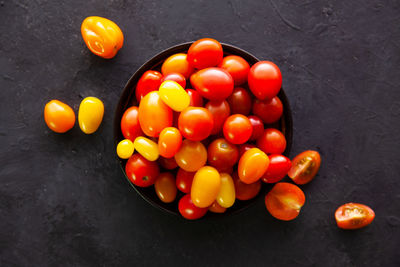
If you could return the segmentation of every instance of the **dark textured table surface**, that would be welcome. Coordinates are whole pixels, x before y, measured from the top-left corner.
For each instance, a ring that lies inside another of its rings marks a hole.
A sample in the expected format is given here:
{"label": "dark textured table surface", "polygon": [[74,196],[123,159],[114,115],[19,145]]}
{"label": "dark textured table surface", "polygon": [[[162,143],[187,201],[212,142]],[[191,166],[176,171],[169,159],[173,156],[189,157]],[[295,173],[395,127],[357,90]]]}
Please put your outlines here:
{"label": "dark textured table surface", "polygon": [[[399,266],[400,230],[400,152],[400,4],[399,0],[379,1],[366,0],[348,1],[199,1],[88,1],[2,0],[0,7],[0,266],[130,266],[153,265],[230,266]],[[267,213],[262,200],[241,214],[210,221],[191,222],[160,212],[141,199],[124,178],[115,159],[112,135],[113,113],[123,86],[134,71],[154,54],[173,45],[202,37],[210,37],[241,47],[260,58],[275,61],[282,70],[284,87],[291,103],[294,121],[294,143],[292,155],[307,149],[320,150],[323,162],[319,174],[313,182],[303,187],[307,200],[299,217],[291,222],[279,222]],[[105,101],[105,116],[101,128],[93,135],[84,135],[76,124],[72,131],[62,135],[51,132],[43,121],[43,108],[46,102],[55,98],[70,104],[76,112],[81,99],[90,95],[97,96]],[[112,19],[121,27],[125,36],[124,47],[113,60],[104,60],[91,54],[82,41],[79,28],[82,20],[89,15],[98,15]],[[342,231],[335,226],[334,209],[347,202],[361,202],[370,206],[376,211],[376,218],[372,225],[359,231]]]}

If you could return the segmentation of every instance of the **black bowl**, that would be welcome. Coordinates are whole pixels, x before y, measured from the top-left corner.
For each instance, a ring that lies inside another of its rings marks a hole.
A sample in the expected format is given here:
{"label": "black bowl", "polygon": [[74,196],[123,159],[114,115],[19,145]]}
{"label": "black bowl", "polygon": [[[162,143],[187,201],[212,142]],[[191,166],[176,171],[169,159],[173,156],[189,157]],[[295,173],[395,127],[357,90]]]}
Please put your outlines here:
{"label": "black bowl", "polygon": [[[157,54],[140,67],[131,77],[128,81],[123,90],[118,104],[116,108],[114,120],[114,141],[115,149],[119,141],[124,138],[121,132],[120,123],[123,114],[126,109],[133,105],[137,105],[136,99],[134,91],[138,81],[144,72],[148,70],[160,70],[161,65],[165,59],[174,54],[187,52],[192,42],[188,42],[174,46]],[[153,206],[158,208],[168,213],[180,216],[178,209],[178,205],[179,199],[184,195],[179,191],[176,200],[172,203],[164,203],[160,201],[156,194],[153,186],[146,188],[136,186],[126,177],[125,168],[126,160],[118,159],[120,166],[127,180],[140,196]],[[292,138],[293,130],[291,112],[288,100],[282,88],[278,95],[282,102],[284,107],[283,115],[280,121],[270,126],[281,130],[285,135],[287,142],[287,146],[284,155],[289,156],[292,143]],[[223,214],[216,214],[209,211],[204,218],[218,217],[230,214],[235,214],[247,208],[256,202],[260,197],[265,195],[265,193],[271,185],[263,183],[261,190],[257,197],[247,201],[236,200],[235,204]],[[237,55],[243,57],[251,66],[260,60],[247,52],[234,46],[226,44],[222,44],[225,55]]]}

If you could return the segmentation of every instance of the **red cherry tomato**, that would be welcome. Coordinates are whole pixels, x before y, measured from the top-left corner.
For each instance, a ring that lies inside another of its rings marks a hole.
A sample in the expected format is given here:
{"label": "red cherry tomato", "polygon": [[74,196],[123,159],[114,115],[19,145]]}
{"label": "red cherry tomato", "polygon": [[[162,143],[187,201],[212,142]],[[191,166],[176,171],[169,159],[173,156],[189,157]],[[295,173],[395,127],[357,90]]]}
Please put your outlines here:
{"label": "red cherry tomato", "polygon": [[156,162],[145,159],[142,155],[138,154],[133,154],[129,159],[126,164],[125,169],[126,175],[133,184],[140,187],[147,187],[153,185],[155,181],[159,174],[159,168]]}
{"label": "red cherry tomato", "polygon": [[75,121],[75,114],[72,108],[66,104],[58,100],[52,100],[46,104],[44,110],[44,118],[47,125],[52,131],[59,133],[63,133],[69,130],[74,127]]}
{"label": "red cherry tomato", "polygon": [[182,142],[182,137],[180,132],[177,128],[173,127],[165,127],[161,132],[158,140],[158,144],[159,154],[164,157],[167,158],[171,158],[177,153],[181,146]]}
{"label": "red cherry tomato", "polygon": [[270,163],[267,170],[261,178],[263,182],[268,183],[275,183],[281,180],[286,176],[292,165],[290,159],[282,155],[278,154],[273,154],[269,156]]}
{"label": "red cherry tomato", "polygon": [[184,193],[190,193],[193,180],[194,176],[196,172],[188,172],[180,168],[177,173],[176,180],[176,185],[178,189]]}
{"label": "red cherry tomato", "polygon": [[208,210],[211,212],[216,213],[223,213],[228,209],[226,208],[225,208],[219,205],[217,201],[214,201],[212,205],[210,206]]}
{"label": "red cherry tomato", "polygon": [[200,107],[204,106],[203,105],[203,99],[199,93],[195,90],[191,89],[186,89],[186,91],[188,94],[190,98],[190,102],[189,106]]}
{"label": "red cherry tomato", "polygon": [[178,166],[174,158],[169,158],[159,157],[158,162],[159,160],[160,165],[164,168],[168,170],[172,170],[178,167]]}
{"label": "red cherry tomato", "polygon": [[219,65],[219,67],[227,70],[231,75],[234,81],[234,85],[237,86],[244,84],[247,80],[248,74],[250,67],[247,61],[241,57],[239,56],[233,55],[229,55],[231,56],[226,56]]}
{"label": "red cherry tomato", "polygon": [[273,123],[277,121],[281,118],[283,111],[283,106],[281,100],[277,97],[273,97],[272,99],[268,100],[261,100],[257,99],[255,100],[253,105],[252,112],[263,120],[263,122],[269,124]]}
{"label": "red cherry tomato", "polygon": [[214,126],[214,122],[212,114],[207,109],[200,107],[189,107],[182,111],[179,117],[178,122],[179,129],[183,136],[188,139],[194,141],[198,141],[202,140],[206,138],[210,135],[212,130]]}
{"label": "red cherry tomato", "polygon": [[239,145],[239,158],[247,151],[251,149],[252,148],[256,148],[256,146],[252,144],[246,143],[244,144]]}
{"label": "red cherry tomato", "polygon": [[154,91],[147,94],[141,101],[139,105],[139,113],[138,111],[140,125],[144,133],[148,136],[153,137],[157,137],[164,128],[172,126],[173,120],[173,116],[172,109],[167,106],[161,99],[158,93],[158,91]]}
{"label": "red cherry tomato", "polygon": [[265,204],[267,209],[271,215],[277,219],[287,221],[295,219],[299,214],[301,209],[305,202],[305,196],[302,190],[297,186],[293,184],[287,183],[277,183],[265,197]]}
{"label": "red cherry tomato", "polygon": [[121,130],[123,135],[126,139],[130,139],[133,143],[136,138],[136,137],[144,135],[144,134],[139,123],[138,114],[138,107],[132,106],[125,111],[121,119]]}
{"label": "red cherry tomato", "polygon": [[308,183],[313,180],[317,173],[320,167],[321,161],[320,154],[316,151],[309,150],[301,153],[294,158],[292,166],[287,175],[297,184],[304,184]]}
{"label": "red cherry tomato", "polygon": [[276,129],[272,128],[267,128],[262,135],[257,141],[257,147],[258,147],[266,153],[269,154],[281,154],[285,151],[286,147],[286,139],[282,132]]}
{"label": "red cherry tomato", "polygon": [[231,113],[234,114],[238,114],[247,115],[250,113],[252,105],[252,99],[250,94],[246,89],[239,87],[235,88],[232,93],[227,99],[228,102],[231,109]]}
{"label": "red cherry tomato", "polygon": [[160,85],[161,85],[161,81],[163,77],[162,74],[157,71],[151,70],[147,70],[141,77],[138,82],[136,86],[136,90],[135,92],[137,101],[140,102],[143,97],[147,94],[152,91],[156,91],[158,90]]}
{"label": "red cherry tomato", "polygon": [[227,98],[232,93],[234,85],[233,80],[230,74],[226,70],[219,68],[212,67],[212,68],[203,69],[193,74],[190,79],[192,86],[198,91],[200,95],[210,100],[223,100]]}
{"label": "red cherry tomato", "polygon": [[[179,84],[184,88],[186,87],[186,80],[185,78],[182,74],[178,73],[170,73],[166,75],[161,79],[161,83],[168,80],[177,82]],[[157,89],[158,91],[158,88]]]}
{"label": "red cherry tomato", "polygon": [[194,42],[190,47],[188,51],[187,59],[190,65],[197,69],[204,69],[204,68],[217,66],[223,59],[223,49],[221,44],[216,40],[209,38],[204,38]]}
{"label": "red cherry tomato", "polygon": [[257,98],[262,100],[267,99],[271,99],[277,95],[282,85],[282,78],[280,70],[274,63],[267,61],[260,61],[253,65],[250,70],[248,76],[248,84],[250,89]]}
{"label": "red cherry tomato", "polygon": [[230,114],[230,108],[228,102],[224,100],[213,100],[215,101],[210,101],[206,104],[205,108],[209,110],[213,117],[214,122],[214,126],[212,130],[211,134],[216,134],[220,132],[225,121],[229,116]]}
{"label": "red cherry tomato", "polygon": [[261,137],[264,131],[264,126],[263,122],[259,117],[255,116],[249,116],[248,118],[252,126],[253,131],[252,132],[252,136],[251,134],[250,140],[256,140],[260,137]]}
{"label": "red cherry tomato", "polygon": [[375,217],[374,211],[369,207],[365,205],[356,203],[348,203],[341,206],[336,210],[335,215],[336,222],[338,227],[344,229],[357,229],[362,228],[372,223]]}
{"label": "red cherry tomato", "polygon": [[236,115],[232,115],[226,119],[223,128],[223,132],[226,140],[234,144],[242,144],[249,140],[249,139],[252,134],[252,126],[249,120],[246,116],[239,114],[234,114]]}
{"label": "red cherry tomato", "polygon": [[208,147],[208,161],[211,166],[215,167],[218,171],[223,172],[230,169],[238,161],[239,157],[239,153],[238,148],[234,145],[230,143],[223,138],[219,138],[214,140]]}
{"label": "red cherry tomato", "polygon": [[190,194],[187,194],[180,199],[178,206],[179,211],[181,215],[185,218],[189,220],[195,220],[200,218],[204,216],[207,212],[208,208],[200,208],[194,205],[191,199],[191,198]]}
{"label": "red cherry tomato", "polygon": [[235,188],[235,197],[240,200],[249,200],[257,196],[260,191],[262,185],[260,180],[256,181],[255,183],[247,184],[241,181],[239,178],[237,173],[234,173],[232,177],[233,177],[234,184]]}

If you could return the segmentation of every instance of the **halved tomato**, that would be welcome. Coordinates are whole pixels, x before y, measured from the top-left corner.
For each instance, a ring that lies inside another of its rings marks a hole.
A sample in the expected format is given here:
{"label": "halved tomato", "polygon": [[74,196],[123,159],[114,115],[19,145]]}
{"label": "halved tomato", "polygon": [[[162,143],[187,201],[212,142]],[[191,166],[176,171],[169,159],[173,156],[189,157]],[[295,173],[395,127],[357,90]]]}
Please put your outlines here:
{"label": "halved tomato", "polygon": [[335,213],[335,217],[338,227],[344,229],[357,229],[362,228],[370,224],[375,218],[375,214],[373,210],[369,207],[365,205],[356,203],[348,203],[341,206],[337,209]]}
{"label": "halved tomato", "polygon": [[320,155],[317,151],[308,150],[301,153],[294,158],[292,162],[292,166],[287,175],[297,184],[305,184],[309,182],[314,178],[318,171],[320,167],[321,160]]}

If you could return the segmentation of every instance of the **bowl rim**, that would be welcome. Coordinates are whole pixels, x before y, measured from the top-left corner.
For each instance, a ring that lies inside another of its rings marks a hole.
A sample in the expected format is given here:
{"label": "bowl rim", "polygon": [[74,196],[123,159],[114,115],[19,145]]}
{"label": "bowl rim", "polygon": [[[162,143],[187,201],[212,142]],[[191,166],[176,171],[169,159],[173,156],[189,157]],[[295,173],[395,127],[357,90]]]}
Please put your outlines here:
{"label": "bowl rim", "polygon": [[[133,73],[124,86],[119,98],[118,103],[115,109],[114,114],[113,128],[114,152],[120,140],[120,121],[121,117],[129,105],[129,101],[122,101],[126,97],[131,98],[135,90],[133,90],[134,85],[133,83],[140,78],[145,71],[150,70],[156,66],[162,61],[174,54],[179,53],[187,53],[187,50],[194,41],[190,41],[172,46],[156,54],[146,61]],[[289,158],[293,140],[293,127],[292,114],[289,102],[282,86],[278,94],[278,95],[283,104],[284,108],[282,117],[284,117],[284,124],[286,128],[285,135],[287,143],[286,148],[283,154]],[[120,168],[131,187],[147,202],[154,207],[166,213],[183,218],[178,211],[173,211],[160,205],[147,195],[141,192],[137,186],[132,183],[127,176],[123,165],[123,161],[115,154],[114,154]],[[228,216],[236,215],[254,205],[265,190],[266,186],[275,184],[268,184],[262,183],[262,187],[257,196],[250,200],[245,206],[228,213],[223,213],[224,216],[208,212],[202,219],[220,218]],[[226,51],[234,55],[238,55],[246,59],[246,61],[250,61],[255,62],[252,65],[261,60],[259,59],[249,52],[230,44],[221,43],[225,54]]]}

